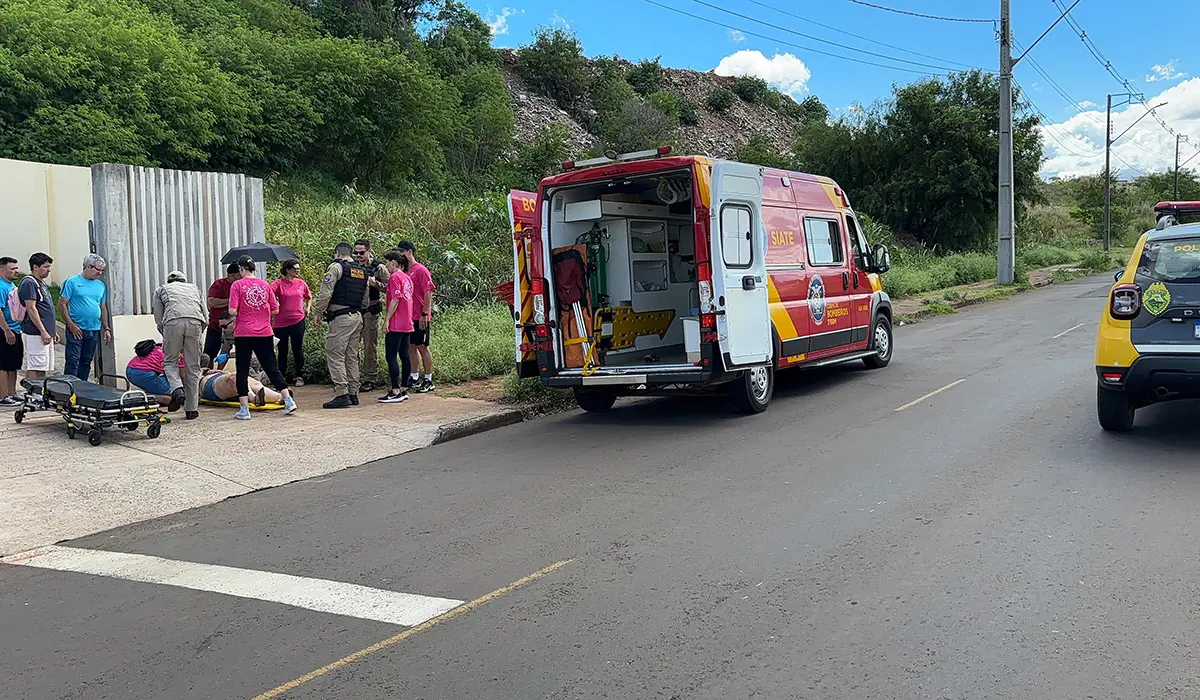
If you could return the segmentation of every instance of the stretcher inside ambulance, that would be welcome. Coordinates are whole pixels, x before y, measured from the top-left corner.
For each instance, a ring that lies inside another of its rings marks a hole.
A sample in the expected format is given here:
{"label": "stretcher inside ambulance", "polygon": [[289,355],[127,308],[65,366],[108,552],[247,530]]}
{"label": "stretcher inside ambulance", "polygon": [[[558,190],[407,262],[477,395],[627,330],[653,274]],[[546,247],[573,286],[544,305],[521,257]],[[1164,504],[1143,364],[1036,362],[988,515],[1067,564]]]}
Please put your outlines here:
{"label": "stretcher inside ambulance", "polygon": [[[773,394],[776,369],[866,358],[885,365],[891,356],[890,306],[877,279],[888,263],[886,247],[869,253],[843,195],[828,181],[797,173],[783,174],[753,165],[690,156],[674,158],[666,148],[563,165],[565,172],[542,181],[538,193],[511,192],[510,201],[514,240],[513,310],[519,374],[539,377],[547,386],[572,388],[585,410],[606,411],[620,395],[726,392],[741,412],[764,411]],[[884,333],[872,335],[872,314],[887,318]],[[804,205],[813,216],[802,217]]]}

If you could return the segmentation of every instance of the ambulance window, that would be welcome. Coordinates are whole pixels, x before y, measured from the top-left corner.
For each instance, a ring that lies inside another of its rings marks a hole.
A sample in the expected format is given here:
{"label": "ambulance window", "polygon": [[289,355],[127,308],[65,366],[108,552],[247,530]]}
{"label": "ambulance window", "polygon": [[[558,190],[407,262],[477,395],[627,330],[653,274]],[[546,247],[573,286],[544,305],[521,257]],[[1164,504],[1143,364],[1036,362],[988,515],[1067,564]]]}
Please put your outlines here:
{"label": "ambulance window", "polygon": [[726,266],[732,268],[745,268],[750,266],[752,262],[752,246],[751,235],[752,218],[750,209],[740,206],[727,205],[722,209],[721,224],[722,258]]}
{"label": "ambulance window", "polygon": [[834,266],[842,264],[844,260],[840,232],[836,220],[806,218],[804,221],[810,264],[820,266]]}

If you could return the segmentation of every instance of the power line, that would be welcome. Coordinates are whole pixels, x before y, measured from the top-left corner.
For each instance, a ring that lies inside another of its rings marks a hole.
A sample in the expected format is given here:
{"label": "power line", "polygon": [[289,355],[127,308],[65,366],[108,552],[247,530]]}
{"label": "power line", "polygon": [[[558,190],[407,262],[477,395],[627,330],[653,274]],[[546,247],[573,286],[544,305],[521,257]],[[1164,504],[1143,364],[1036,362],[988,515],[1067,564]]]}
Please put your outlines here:
{"label": "power line", "polygon": [[976,18],[966,18],[939,16],[898,9],[876,4],[862,0],[848,0],[853,3],[889,12],[926,19],[954,22],[969,23],[985,23],[994,24],[998,22],[998,19]]}
{"label": "power line", "polygon": [[817,49],[786,41],[721,22],[660,3],[655,0],[641,0],[651,5],[719,27],[740,32],[745,35],[752,36],[802,50],[856,63],[927,76],[935,74],[929,72],[875,62],[842,55]]}
{"label": "power line", "polygon": [[758,0],[747,0],[752,4],[765,8],[796,19],[870,43],[905,53],[949,64],[960,66],[964,68],[986,70],[978,67],[915,51],[857,34],[844,29],[819,22]]}
{"label": "power line", "polygon": [[857,48],[793,30],[788,28],[736,12],[702,0],[690,0],[692,2],[717,11],[780,31],[807,39],[858,53],[901,63],[944,71],[953,71],[954,68],[942,65],[938,65],[905,59],[889,55]]}

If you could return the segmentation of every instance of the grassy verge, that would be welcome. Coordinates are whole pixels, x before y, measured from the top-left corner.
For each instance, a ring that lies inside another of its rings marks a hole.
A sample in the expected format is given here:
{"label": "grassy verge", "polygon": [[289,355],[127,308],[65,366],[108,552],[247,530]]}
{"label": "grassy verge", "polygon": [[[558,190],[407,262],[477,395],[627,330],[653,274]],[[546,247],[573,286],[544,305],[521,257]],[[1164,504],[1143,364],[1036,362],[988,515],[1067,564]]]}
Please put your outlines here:
{"label": "grassy verge", "polygon": [[[959,253],[941,256],[901,248],[897,257],[898,262],[883,277],[884,289],[893,297],[899,299],[996,279],[996,256],[991,253]],[[1033,270],[1068,264],[1076,265],[1088,273],[1110,269],[1116,256],[1090,246],[1067,247],[1048,244],[1029,246],[1018,251],[1016,265],[1018,278]]]}

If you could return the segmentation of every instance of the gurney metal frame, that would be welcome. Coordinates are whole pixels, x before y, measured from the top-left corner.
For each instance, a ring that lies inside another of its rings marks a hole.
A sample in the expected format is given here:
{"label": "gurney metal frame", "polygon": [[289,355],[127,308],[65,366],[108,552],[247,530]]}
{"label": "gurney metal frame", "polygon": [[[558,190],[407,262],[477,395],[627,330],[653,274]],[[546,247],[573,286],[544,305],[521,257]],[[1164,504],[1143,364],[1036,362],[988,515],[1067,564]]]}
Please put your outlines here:
{"label": "gurney metal frame", "polygon": [[14,413],[14,419],[19,425],[28,414],[44,411],[51,411],[63,417],[66,422],[68,438],[73,439],[79,430],[87,430],[89,444],[96,446],[102,444],[104,431],[118,428],[131,433],[144,424],[147,428],[147,438],[154,439],[160,436],[162,424],[169,421],[161,412],[157,398],[149,395],[144,390],[130,388],[127,378],[114,375],[101,375],[100,379],[109,378],[125,383],[125,389],[117,400],[105,399],[98,402],[83,397],[82,404],[76,388],[80,384],[100,386],[92,383],[66,376],[55,376],[31,380],[23,379],[22,384],[27,390],[22,405]]}

